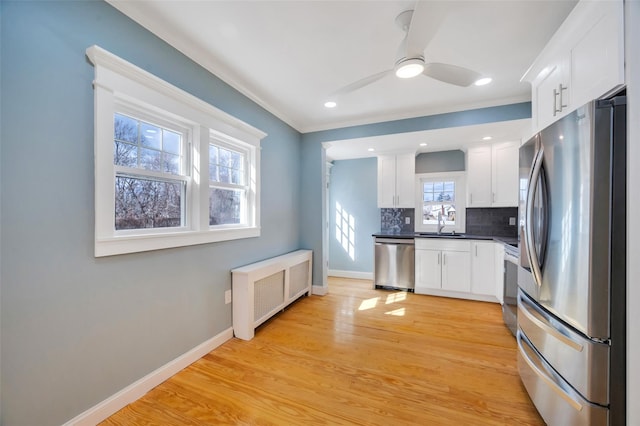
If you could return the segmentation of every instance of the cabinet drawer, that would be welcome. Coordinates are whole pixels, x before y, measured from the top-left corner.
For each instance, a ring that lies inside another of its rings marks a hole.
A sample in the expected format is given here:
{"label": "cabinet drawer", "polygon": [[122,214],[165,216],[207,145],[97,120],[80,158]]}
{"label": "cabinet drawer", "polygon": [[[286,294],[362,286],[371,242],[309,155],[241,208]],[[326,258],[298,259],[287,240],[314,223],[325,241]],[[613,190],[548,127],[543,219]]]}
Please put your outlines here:
{"label": "cabinet drawer", "polygon": [[421,249],[430,250],[440,250],[455,251],[470,252],[470,240],[461,240],[442,238],[415,238],[415,249],[417,250]]}

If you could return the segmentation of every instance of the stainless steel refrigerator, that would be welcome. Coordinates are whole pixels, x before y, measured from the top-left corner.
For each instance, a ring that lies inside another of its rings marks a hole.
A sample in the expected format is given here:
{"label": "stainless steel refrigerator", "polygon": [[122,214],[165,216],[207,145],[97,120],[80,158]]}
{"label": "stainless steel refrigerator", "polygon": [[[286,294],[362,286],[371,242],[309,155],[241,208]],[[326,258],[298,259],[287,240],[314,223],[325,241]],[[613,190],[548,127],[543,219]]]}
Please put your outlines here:
{"label": "stainless steel refrigerator", "polygon": [[593,101],[561,119],[536,135],[520,148],[520,200],[519,209],[520,245],[520,265],[518,269],[518,368],[523,383],[537,409],[548,425],[624,425],[626,421],[625,337],[626,325],[626,97],[618,96],[610,99]]}

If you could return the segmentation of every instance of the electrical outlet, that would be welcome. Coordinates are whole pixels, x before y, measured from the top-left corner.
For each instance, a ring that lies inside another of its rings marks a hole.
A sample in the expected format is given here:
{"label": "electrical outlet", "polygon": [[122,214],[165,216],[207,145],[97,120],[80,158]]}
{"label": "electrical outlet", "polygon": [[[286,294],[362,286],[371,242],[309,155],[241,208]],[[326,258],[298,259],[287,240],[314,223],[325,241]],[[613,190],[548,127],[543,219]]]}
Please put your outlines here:
{"label": "electrical outlet", "polygon": [[409,225],[411,223],[409,215],[408,217],[405,217],[405,224]]}
{"label": "electrical outlet", "polygon": [[232,295],[231,290],[226,290],[225,293],[225,304],[230,304],[232,301]]}
{"label": "electrical outlet", "polygon": [[509,220],[509,225],[511,226],[515,226],[516,224],[516,218],[514,217],[510,217]]}

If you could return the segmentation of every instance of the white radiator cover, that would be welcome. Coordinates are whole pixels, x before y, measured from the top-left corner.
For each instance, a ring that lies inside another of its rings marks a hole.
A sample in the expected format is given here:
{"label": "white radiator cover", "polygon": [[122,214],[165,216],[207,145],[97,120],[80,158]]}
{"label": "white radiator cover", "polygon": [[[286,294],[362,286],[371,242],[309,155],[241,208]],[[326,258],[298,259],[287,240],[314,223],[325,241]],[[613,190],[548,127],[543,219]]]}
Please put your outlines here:
{"label": "white radiator cover", "polygon": [[236,337],[245,340],[251,340],[254,336],[255,328],[304,294],[311,295],[312,259],[312,250],[299,250],[238,268],[232,270],[232,292],[233,330]]}

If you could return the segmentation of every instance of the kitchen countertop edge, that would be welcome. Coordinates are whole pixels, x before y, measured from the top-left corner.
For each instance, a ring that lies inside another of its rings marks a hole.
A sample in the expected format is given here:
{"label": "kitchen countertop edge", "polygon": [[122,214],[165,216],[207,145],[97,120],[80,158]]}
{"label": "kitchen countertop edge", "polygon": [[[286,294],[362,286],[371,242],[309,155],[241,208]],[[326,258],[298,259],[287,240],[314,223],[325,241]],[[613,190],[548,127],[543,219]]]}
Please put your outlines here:
{"label": "kitchen countertop edge", "polygon": [[[432,238],[447,239],[447,235],[426,235],[414,232],[415,233],[376,233],[372,234],[373,237],[380,238],[403,239]],[[509,237],[479,235],[465,234],[464,235],[453,237],[450,239],[461,240],[484,240],[486,241],[491,240],[505,244],[517,244],[518,242],[517,238]]]}

